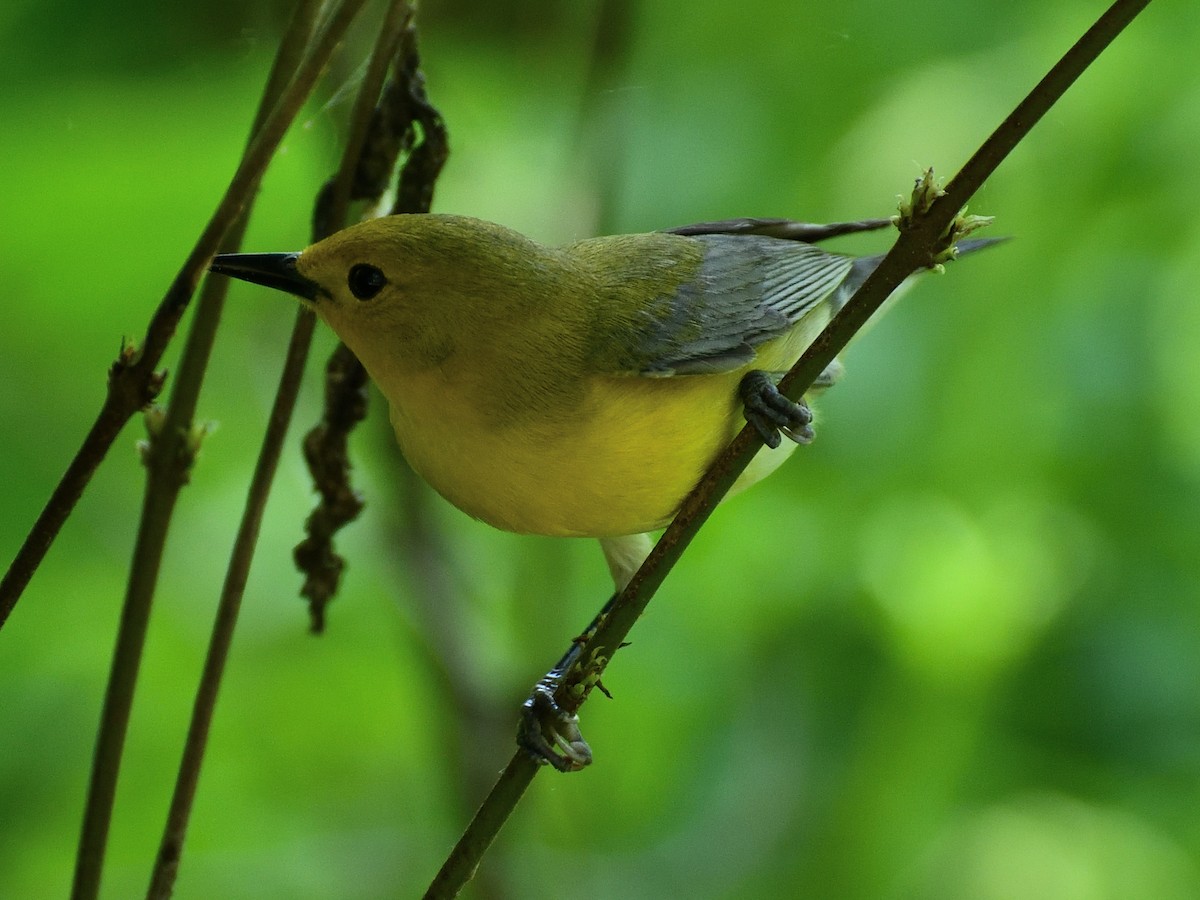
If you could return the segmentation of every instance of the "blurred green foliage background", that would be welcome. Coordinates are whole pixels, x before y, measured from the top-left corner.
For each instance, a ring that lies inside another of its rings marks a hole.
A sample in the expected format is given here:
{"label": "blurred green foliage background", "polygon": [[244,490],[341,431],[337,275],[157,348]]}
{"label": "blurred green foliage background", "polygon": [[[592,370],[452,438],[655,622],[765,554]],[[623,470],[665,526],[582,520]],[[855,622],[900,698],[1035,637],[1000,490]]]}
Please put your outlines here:
{"label": "blurred green foliage background", "polygon": [[[1200,4],[1161,0],[1145,13],[1020,146],[971,205],[1018,239],[926,281],[848,352],[848,377],[823,399],[818,439],[768,482],[719,511],[670,578],[606,678],[616,700],[589,703],[583,723],[599,760],[583,775],[541,775],[483,866],[473,897],[1151,898],[1200,897],[1200,165]],[[830,221],[888,214],[925,164],[948,176],[1104,7],[1100,0],[757,2],[428,0],[421,14],[429,93],[449,124],[453,148],[435,209],[492,218],[550,242],[745,214]],[[472,522],[403,477],[378,398],[353,447],[368,511],[339,541],[351,564],[324,637],[309,637],[290,554],[312,499],[296,444],[320,410],[319,366],[333,342],[322,332],[268,513],[210,745],[177,892],[179,898],[369,898],[417,895],[511,751],[517,704],[607,594],[605,569],[593,542],[514,537]],[[0,168],[3,187],[0,556],[7,565],[100,406],[105,372],[124,334],[136,338],[233,171],[287,6],[283,0],[179,4],[9,0],[0,11]],[[136,426],[123,434],[0,637],[0,897],[62,897],[69,882],[97,720],[143,487]],[[158,841],[220,583],[294,311],[258,288],[234,288],[199,411],[215,423],[172,527],[120,783],[105,879],[105,897],[141,896]],[[270,172],[246,246],[259,251],[302,247],[314,190],[330,170],[371,27],[361,27]],[[449,591],[432,595],[414,560],[442,555]],[[410,545],[416,517],[436,530]],[[879,236],[845,246],[861,252],[887,244]]]}

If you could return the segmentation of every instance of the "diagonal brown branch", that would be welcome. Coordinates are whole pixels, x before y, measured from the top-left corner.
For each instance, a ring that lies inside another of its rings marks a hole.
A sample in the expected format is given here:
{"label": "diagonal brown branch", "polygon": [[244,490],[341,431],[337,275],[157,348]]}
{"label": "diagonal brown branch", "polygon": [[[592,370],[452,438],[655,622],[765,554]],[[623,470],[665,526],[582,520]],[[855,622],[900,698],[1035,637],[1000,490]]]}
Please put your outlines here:
{"label": "diagonal brown branch", "polygon": [[328,24],[273,107],[242,158],[230,184],[209,221],[151,318],[142,347],[125,346],[109,372],[106,398],[92,426],[0,583],[0,629],[4,624],[113,442],[129,419],[157,397],[165,377],[156,369],[193,295],[208,261],[219,248],[220,242],[256,190],[259,179],[355,14],[366,0],[344,0],[328,18]]}
{"label": "diagonal brown branch", "polygon": [[[906,276],[935,260],[956,215],[992,172],[1119,33],[1149,4],[1150,0],[1117,0],[1056,64],[975,153],[934,202],[914,215],[883,262],[802,356],[779,386],[791,399],[797,399]],[[565,682],[555,698],[566,712],[577,711],[661,583],[715,507],[762,446],[754,429],[745,427],[722,454],[683,503],[678,514],[588,643],[588,651],[599,663]],[[510,761],[425,894],[426,900],[454,897],[471,877],[491,843],[536,773],[539,765],[520,749]]]}

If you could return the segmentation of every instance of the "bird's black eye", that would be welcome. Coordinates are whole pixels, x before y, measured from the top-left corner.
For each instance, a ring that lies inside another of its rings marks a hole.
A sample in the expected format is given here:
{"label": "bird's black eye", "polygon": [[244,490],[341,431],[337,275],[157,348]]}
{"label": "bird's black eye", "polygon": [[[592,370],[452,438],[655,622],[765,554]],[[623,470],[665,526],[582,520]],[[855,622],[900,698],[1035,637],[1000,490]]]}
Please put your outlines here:
{"label": "bird's black eye", "polygon": [[358,300],[363,301],[369,300],[376,296],[387,283],[387,279],[382,271],[376,267],[368,264],[356,264],[349,271],[347,280],[350,291]]}

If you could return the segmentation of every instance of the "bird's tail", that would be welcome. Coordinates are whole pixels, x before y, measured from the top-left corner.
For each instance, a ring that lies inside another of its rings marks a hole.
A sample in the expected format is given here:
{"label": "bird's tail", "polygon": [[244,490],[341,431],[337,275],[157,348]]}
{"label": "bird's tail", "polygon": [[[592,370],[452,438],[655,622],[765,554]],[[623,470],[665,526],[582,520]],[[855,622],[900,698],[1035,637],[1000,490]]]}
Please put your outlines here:
{"label": "bird's tail", "polygon": [[[886,254],[880,254],[872,256],[855,258],[852,268],[833,301],[834,313],[841,309],[866,280],[878,267]],[[972,254],[980,250],[1008,241],[1010,237],[981,238],[959,241],[956,245],[956,258]],[[885,307],[890,305],[903,294],[913,281],[921,276],[925,272],[919,271],[905,279],[885,302]]]}
{"label": "bird's tail", "polygon": [[960,257],[988,247],[1003,243],[1011,240],[1011,236],[1002,236],[1000,237],[972,239],[960,241],[956,244],[957,254]]}

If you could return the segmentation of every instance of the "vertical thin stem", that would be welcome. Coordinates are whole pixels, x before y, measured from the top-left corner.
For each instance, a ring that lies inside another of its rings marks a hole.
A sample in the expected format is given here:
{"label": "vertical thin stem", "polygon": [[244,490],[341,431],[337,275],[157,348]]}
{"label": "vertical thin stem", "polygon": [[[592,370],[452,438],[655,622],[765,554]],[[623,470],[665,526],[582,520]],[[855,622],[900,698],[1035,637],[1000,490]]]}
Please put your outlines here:
{"label": "vertical thin stem", "polygon": [[299,390],[315,324],[315,317],[310,311],[299,309],[267,429],[248,493],[247,503],[239,527],[221,595],[203,671],[194,702],[192,715],[164,832],[146,897],[160,900],[171,895],[177,873],[221,679],[228,656],[265,507]]}
{"label": "vertical thin stem", "polygon": [[[221,305],[221,299],[211,300],[190,336],[163,423],[149,441],[147,486],[97,740],[76,864],[72,895],[75,900],[90,900],[98,894],[115,793],[136,683],[164,546],[175,503],[187,477],[201,435],[193,430],[192,419]],[[294,73],[290,73],[280,97],[265,94],[257,128],[238,172],[247,172],[247,160],[258,159],[262,163],[250,173],[245,196],[235,201],[228,193],[217,211],[228,207],[232,217],[225,225],[220,215],[215,215],[149,326],[146,347],[165,348],[191,295],[200,272],[253,193],[262,169],[364,0],[346,0],[330,16],[328,24]],[[308,41],[311,25],[290,29],[286,56],[294,61]],[[280,63],[272,74],[270,88],[278,91],[285,82]],[[309,23],[316,17],[317,4],[303,0]],[[148,352],[126,372],[147,364]]]}
{"label": "vertical thin stem", "polygon": [[[303,308],[298,312],[283,370],[234,545],[218,607],[168,815],[147,894],[148,900],[163,900],[171,895],[177,874],[221,682],[237,622],[265,508],[296,402],[315,325],[315,317]],[[337,175],[318,197],[314,240],[344,225],[361,156],[379,96],[394,50],[413,13],[406,0],[392,0],[355,103],[347,143]]]}

